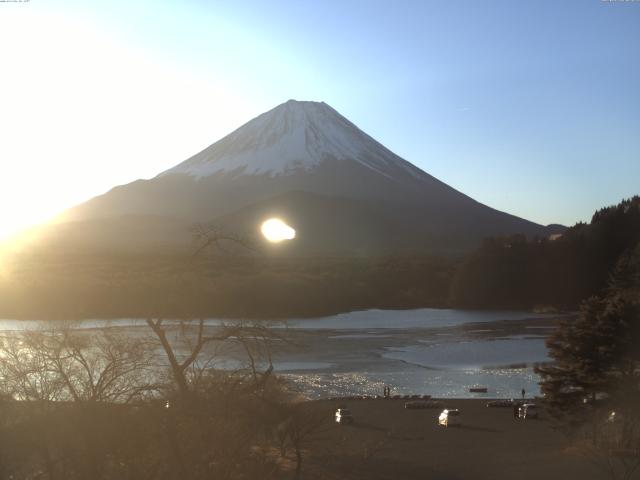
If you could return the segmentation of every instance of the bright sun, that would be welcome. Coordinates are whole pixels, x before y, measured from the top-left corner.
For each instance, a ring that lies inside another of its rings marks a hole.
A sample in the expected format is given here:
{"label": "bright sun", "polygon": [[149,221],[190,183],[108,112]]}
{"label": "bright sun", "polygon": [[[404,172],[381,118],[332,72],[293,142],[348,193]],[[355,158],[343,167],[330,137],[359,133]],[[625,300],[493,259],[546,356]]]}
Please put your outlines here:
{"label": "bright sun", "polygon": [[271,218],[262,223],[261,227],[261,231],[263,235],[268,241],[276,243],[285,240],[290,240],[296,237],[296,231],[280,219],[276,218]]}

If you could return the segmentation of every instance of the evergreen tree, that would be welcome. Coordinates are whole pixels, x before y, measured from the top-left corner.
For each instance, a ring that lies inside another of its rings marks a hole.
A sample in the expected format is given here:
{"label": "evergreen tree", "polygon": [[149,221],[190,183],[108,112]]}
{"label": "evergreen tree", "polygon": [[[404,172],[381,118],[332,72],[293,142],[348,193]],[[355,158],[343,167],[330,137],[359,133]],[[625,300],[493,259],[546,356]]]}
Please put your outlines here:
{"label": "evergreen tree", "polygon": [[455,306],[484,308],[491,307],[530,308],[539,305],[551,305],[564,309],[575,309],[583,299],[600,294],[607,286],[608,275],[622,254],[640,242],[640,195],[619,203],[597,211],[589,224],[579,223],[568,229],[557,240],[531,239],[516,235],[487,239],[480,248],[468,255],[460,264],[453,278],[450,289],[450,303]]}
{"label": "evergreen tree", "polygon": [[563,320],[556,332],[548,339],[547,344],[553,364],[542,366],[537,369],[542,378],[541,387],[548,410],[559,426],[578,436],[588,448],[592,458],[602,460],[614,479],[621,472],[623,478],[630,478],[631,473],[640,465],[640,242],[633,251],[622,255],[611,275],[609,285],[601,296],[590,298],[583,303],[578,317]]}

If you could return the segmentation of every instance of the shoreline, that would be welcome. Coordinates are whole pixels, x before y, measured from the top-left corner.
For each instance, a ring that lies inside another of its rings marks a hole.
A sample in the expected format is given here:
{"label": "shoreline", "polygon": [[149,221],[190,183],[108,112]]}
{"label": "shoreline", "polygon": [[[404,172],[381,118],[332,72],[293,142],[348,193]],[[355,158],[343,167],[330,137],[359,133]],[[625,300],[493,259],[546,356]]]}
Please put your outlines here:
{"label": "shoreline", "polygon": [[[350,310],[331,311],[324,313],[315,313],[307,315],[285,316],[248,316],[244,315],[232,316],[219,315],[195,316],[191,318],[165,318],[169,321],[199,321],[202,317],[206,321],[238,321],[242,320],[266,322],[283,322],[299,320],[305,321],[314,320],[319,320],[342,315],[360,314],[370,312],[403,312],[429,310],[440,311],[474,312],[489,313],[505,313],[514,312],[531,314],[530,319],[543,317],[564,317],[578,314],[578,310],[562,310],[558,309],[548,310],[541,310],[534,307],[501,306],[487,307],[458,307],[451,305],[438,304],[421,306],[395,306],[387,308],[376,307],[364,308],[357,308]],[[69,317],[43,317],[39,318],[25,317],[18,317],[10,318],[4,316],[0,317],[0,322],[102,322],[130,321],[134,320],[143,321],[147,318],[157,318],[157,316],[113,315],[109,316],[102,316],[96,315],[73,318]]]}

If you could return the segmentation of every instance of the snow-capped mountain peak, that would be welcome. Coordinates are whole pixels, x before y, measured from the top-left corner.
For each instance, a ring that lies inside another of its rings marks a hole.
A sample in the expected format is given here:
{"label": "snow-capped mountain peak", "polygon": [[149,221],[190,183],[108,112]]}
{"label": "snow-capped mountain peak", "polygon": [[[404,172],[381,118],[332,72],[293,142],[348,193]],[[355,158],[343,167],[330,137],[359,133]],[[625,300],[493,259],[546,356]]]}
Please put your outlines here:
{"label": "snow-capped mountain peak", "polygon": [[544,227],[492,209],[477,202],[400,158],[324,103],[289,101],[254,119],[191,158],[154,178],[119,186],[66,212],[65,220],[78,241],[89,238],[101,245],[122,245],[147,252],[158,245],[182,248],[192,240],[188,226],[196,222],[211,222],[229,232],[252,232],[268,218],[282,218],[299,233],[291,244],[297,254],[328,256],[353,254],[363,259],[370,255],[414,254],[421,252],[457,253],[475,247],[483,237],[516,233],[541,236],[549,234]]}
{"label": "snow-capped mountain peak", "polygon": [[301,170],[310,171],[326,160],[354,161],[387,177],[399,167],[414,176],[424,175],[422,171],[399,157],[366,134],[324,102],[298,101],[290,100],[255,118],[204,150],[176,166],[160,174],[161,176],[178,173],[200,178],[222,173],[237,175],[263,175],[276,176],[293,174]]}

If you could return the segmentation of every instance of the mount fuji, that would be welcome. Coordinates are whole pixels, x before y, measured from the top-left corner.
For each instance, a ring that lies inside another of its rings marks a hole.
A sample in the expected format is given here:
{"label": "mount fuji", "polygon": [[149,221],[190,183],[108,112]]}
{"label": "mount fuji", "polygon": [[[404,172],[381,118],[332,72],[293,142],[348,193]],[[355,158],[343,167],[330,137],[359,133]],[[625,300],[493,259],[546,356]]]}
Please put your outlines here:
{"label": "mount fuji", "polygon": [[485,206],[443,183],[387,149],[325,103],[290,100],[252,120],[194,156],[149,180],[139,180],[113,189],[65,212],[53,235],[61,241],[118,248],[176,247],[190,239],[189,226],[197,222],[211,222],[228,231],[256,234],[262,219],[277,215],[297,230],[296,240],[280,247],[294,254],[345,255],[395,254],[420,252],[455,253],[473,248],[485,236],[517,233],[546,236],[555,230]]}

